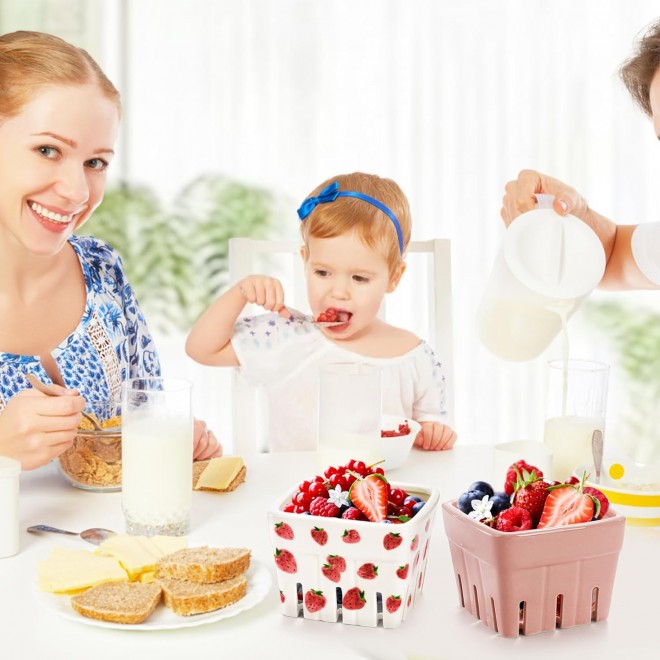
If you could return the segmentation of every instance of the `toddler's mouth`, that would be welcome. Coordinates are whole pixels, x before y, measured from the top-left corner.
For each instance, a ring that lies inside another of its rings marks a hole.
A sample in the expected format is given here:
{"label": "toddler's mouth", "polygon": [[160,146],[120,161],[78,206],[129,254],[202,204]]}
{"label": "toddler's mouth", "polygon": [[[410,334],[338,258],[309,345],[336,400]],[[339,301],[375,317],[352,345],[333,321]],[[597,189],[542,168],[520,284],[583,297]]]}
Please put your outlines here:
{"label": "toddler's mouth", "polygon": [[320,322],[328,322],[344,324],[348,323],[352,317],[352,313],[345,310],[341,310],[331,307],[320,313],[315,321]]}

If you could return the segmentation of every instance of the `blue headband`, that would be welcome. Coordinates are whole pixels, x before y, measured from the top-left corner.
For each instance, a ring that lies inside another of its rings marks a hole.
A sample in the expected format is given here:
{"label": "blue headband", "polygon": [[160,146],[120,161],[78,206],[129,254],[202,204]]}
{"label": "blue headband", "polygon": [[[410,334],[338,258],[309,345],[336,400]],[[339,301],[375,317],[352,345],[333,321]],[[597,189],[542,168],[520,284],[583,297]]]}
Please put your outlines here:
{"label": "blue headband", "polygon": [[403,254],[404,248],[403,238],[401,228],[398,220],[392,211],[382,203],[374,198],[358,192],[350,191],[340,191],[338,182],[336,181],[324,189],[316,196],[307,198],[297,211],[301,222],[311,213],[318,204],[323,203],[329,203],[334,201],[339,197],[352,197],[360,199],[376,207],[389,217],[396,229],[400,253]]}

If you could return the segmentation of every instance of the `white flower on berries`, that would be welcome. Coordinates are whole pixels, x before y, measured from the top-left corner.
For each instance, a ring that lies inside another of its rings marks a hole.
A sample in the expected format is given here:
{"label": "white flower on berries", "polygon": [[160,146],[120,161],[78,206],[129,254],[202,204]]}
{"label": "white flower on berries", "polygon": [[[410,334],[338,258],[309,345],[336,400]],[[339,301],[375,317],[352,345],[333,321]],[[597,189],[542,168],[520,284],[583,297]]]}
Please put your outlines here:
{"label": "white flower on berries", "polygon": [[328,499],[339,508],[344,506],[348,506],[348,491],[342,491],[341,486],[337,485],[334,489],[328,489]]}
{"label": "white flower on berries", "polygon": [[471,501],[471,503],[473,510],[467,515],[478,521],[486,520],[492,517],[491,510],[493,502],[489,500],[488,495],[485,495],[481,500],[476,498]]}

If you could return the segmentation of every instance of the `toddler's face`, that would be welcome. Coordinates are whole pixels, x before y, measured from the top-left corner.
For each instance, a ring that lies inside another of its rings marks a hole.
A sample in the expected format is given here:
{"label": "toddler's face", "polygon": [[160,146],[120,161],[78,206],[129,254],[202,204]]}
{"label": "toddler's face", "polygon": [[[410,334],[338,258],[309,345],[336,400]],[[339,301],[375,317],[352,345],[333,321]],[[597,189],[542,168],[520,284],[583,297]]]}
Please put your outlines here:
{"label": "toddler's face", "polygon": [[331,307],[350,314],[349,320],[341,325],[322,329],[326,334],[336,339],[346,339],[359,336],[364,332],[377,316],[384,295],[394,289],[389,273],[388,265],[383,255],[367,246],[353,233],[331,238],[309,238],[305,266],[308,300],[314,317]]}

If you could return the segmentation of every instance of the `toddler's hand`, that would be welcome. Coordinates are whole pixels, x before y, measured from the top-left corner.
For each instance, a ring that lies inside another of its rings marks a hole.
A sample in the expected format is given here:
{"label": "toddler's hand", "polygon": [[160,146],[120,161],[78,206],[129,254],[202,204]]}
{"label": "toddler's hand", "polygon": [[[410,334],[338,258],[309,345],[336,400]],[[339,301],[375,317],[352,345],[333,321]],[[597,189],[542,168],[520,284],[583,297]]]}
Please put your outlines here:
{"label": "toddler's hand", "polygon": [[418,434],[415,440],[414,445],[424,450],[437,451],[451,449],[456,442],[457,436],[455,432],[448,426],[438,422],[421,422],[422,429]]}
{"label": "toddler's hand", "polygon": [[194,424],[193,449],[193,460],[205,460],[222,455],[222,448],[215,435],[207,426],[205,422],[195,419]]}
{"label": "toddler's hand", "polygon": [[253,275],[247,277],[240,281],[236,285],[239,289],[247,302],[256,304],[269,311],[274,311],[278,312],[284,308],[284,291],[281,283],[278,279],[262,275]]}

